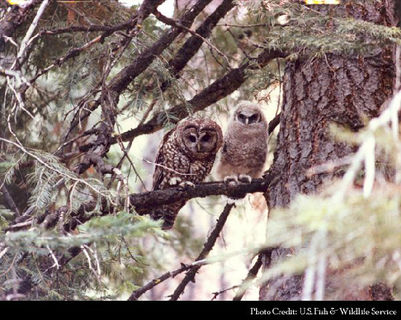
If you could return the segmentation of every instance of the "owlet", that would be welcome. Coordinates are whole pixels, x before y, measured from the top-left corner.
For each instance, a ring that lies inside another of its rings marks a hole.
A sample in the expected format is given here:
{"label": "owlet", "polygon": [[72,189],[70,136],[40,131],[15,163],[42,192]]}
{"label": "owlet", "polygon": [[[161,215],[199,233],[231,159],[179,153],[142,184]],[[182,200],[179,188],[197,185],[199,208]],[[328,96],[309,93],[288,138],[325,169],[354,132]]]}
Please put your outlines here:
{"label": "owlet", "polygon": [[241,102],[237,107],[229,123],[224,137],[224,141],[220,159],[217,168],[217,174],[219,178],[229,182],[232,180],[236,181],[250,182],[252,178],[257,178],[261,176],[266,159],[267,149],[268,126],[264,116],[258,105],[248,102]]}

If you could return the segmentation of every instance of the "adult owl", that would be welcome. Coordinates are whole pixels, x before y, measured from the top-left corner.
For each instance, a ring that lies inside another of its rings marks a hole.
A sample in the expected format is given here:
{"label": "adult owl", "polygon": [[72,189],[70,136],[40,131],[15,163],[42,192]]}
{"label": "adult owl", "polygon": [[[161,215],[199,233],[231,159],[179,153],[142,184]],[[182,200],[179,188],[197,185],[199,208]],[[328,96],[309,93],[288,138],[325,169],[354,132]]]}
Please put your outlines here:
{"label": "adult owl", "polygon": [[261,176],[266,159],[267,149],[268,126],[264,116],[258,105],[248,102],[240,102],[229,122],[227,130],[224,137],[224,141],[220,159],[217,168],[217,174],[219,178],[224,180],[229,183],[237,183],[239,179],[242,182],[250,182],[252,178],[257,178]]}
{"label": "adult owl", "polygon": [[[222,144],[223,139],[221,129],[219,125],[210,119],[188,118],[179,122],[175,128],[167,133],[163,138],[156,156],[153,178],[153,190],[165,189],[174,186],[179,186],[192,185],[203,181],[210,172],[214,163],[216,155]],[[168,205],[164,205],[152,211],[150,214],[152,218],[157,220],[162,219],[163,221],[162,229],[171,229],[179,210],[184,206],[186,201],[182,200]]]}

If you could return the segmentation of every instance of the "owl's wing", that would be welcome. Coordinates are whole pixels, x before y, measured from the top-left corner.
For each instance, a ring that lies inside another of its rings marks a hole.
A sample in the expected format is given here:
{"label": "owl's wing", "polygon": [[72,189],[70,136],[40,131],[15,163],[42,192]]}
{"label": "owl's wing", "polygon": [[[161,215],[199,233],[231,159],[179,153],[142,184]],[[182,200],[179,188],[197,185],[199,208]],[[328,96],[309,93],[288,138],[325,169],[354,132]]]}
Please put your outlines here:
{"label": "owl's wing", "polygon": [[158,190],[160,187],[160,185],[164,178],[164,174],[165,172],[164,168],[157,164],[161,164],[165,163],[165,155],[163,151],[163,147],[164,147],[168,139],[174,130],[174,128],[164,135],[164,136],[161,142],[155,158],[155,167],[153,177],[153,182],[152,187],[153,185],[153,190]]}

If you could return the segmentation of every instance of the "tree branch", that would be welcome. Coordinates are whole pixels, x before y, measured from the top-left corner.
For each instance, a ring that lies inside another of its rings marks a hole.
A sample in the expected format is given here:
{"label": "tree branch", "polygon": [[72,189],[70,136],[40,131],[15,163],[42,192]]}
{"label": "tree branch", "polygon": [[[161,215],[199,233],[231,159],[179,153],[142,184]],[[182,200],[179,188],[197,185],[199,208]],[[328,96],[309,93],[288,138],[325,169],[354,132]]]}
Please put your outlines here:
{"label": "tree branch", "polygon": [[269,123],[268,128],[268,134],[270,135],[280,123],[280,121],[281,113],[277,114]]}
{"label": "tree branch", "polygon": [[187,187],[183,188],[181,187],[158,190],[135,194],[130,195],[130,204],[137,209],[145,209],[157,207],[161,205],[173,203],[180,200],[188,200],[194,198],[205,197],[215,195],[224,195],[234,199],[239,199],[244,197],[248,193],[261,192],[265,192],[270,184],[273,180],[273,176],[269,176],[265,179],[254,179],[249,183],[240,184],[233,186],[223,182],[207,182],[198,184],[193,187]]}
{"label": "tree branch", "polygon": [[[226,205],[223,211],[220,215],[217,222],[215,227],[205,243],[203,248],[201,252],[195,261],[204,260],[208,255],[213,248],[218,237],[226,222],[230,212],[234,205],[233,203]],[[184,278],[172,295],[170,300],[174,301],[178,300],[179,296],[183,293],[187,284],[191,281],[193,281],[197,271],[201,268],[201,265],[196,265],[189,270]]]}
{"label": "tree branch", "polygon": [[[173,27],[166,32],[150,47],[142,52],[132,63],[121,70],[116,76],[112,78],[108,85],[103,86],[101,99],[102,117],[105,121],[101,123],[100,131],[94,144],[87,145],[85,151],[87,154],[85,160],[78,165],[77,172],[80,174],[86,171],[90,166],[90,162],[87,158],[92,153],[100,157],[104,157],[109,150],[110,146],[113,142],[112,136],[117,110],[117,106],[120,95],[137,76],[147,69],[157,56],[161,54],[176,38],[180,34],[184,31],[181,28]],[[179,22],[182,26],[190,27],[196,17],[212,0],[198,0],[190,9],[185,12]]]}
{"label": "tree branch", "polygon": [[129,301],[133,301],[136,300],[142,295],[157,285],[161,283],[170,278],[174,278],[177,275],[181,273],[197,266],[201,266],[207,264],[207,260],[199,260],[189,264],[181,264],[181,267],[173,271],[170,271],[165,273],[161,276],[157,278],[152,280],[142,287],[132,292],[132,293],[128,299]]}
{"label": "tree branch", "polygon": [[[239,88],[244,83],[247,78],[247,71],[250,70],[264,67],[273,59],[281,57],[285,57],[286,54],[282,51],[265,49],[256,59],[256,63],[247,62],[238,68],[233,69],[204,89],[190,100],[175,106],[167,111],[172,119],[177,119],[176,122],[188,116],[188,110],[186,106],[191,106],[192,112],[200,111],[230,94]],[[140,135],[153,133],[163,128],[166,116],[165,112],[160,112],[156,114],[148,121],[131,130],[124,132],[120,136],[111,138],[111,143],[115,145],[120,137],[122,141],[128,141]],[[85,151],[92,146],[89,144],[80,147],[80,151]]]}
{"label": "tree branch", "polygon": [[189,28],[182,25],[178,22],[173,19],[170,18],[165,16],[158,11],[156,10],[154,13],[155,17],[160,21],[168,25],[178,28],[180,28],[190,33],[194,36],[197,37],[205,43],[212,49],[215,51],[226,60],[227,65],[230,65],[229,59],[227,57],[223,52],[214,45],[207,39],[201,35],[194,31]]}
{"label": "tree branch", "polygon": [[[177,187],[134,194],[129,195],[129,206],[141,215],[145,215],[151,212],[153,208],[183,200],[189,200],[193,198],[202,198],[215,195],[223,195],[235,199],[241,199],[249,193],[262,192],[266,192],[269,186],[275,183],[277,177],[272,174],[268,173],[264,178],[254,179],[249,183],[242,183],[235,186],[229,185],[223,182],[206,182],[198,184],[193,187]],[[102,216],[114,212],[115,208],[107,202],[105,198],[101,198],[99,202],[94,201],[90,201],[81,205],[77,210],[70,213],[71,220],[64,225],[64,229],[67,233],[75,229],[78,225],[82,224],[96,216]],[[58,222],[60,217],[64,214],[69,211],[69,207],[63,206],[51,213],[47,212],[42,216],[38,218],[38,223],[43,225],[47,229],[54,227]],[[11,225],[7,231],[13,231],[23,229],[27,226]],[[121,203],[125,203],[126,199],[121,199]],[[92,211],[92,215],[87,213]]]}
{"label": "tree branch", "polygon": [[[177,77],[180,72],[186,65],[191,58],[192,58],[202,45],[203,41],[199,36],[205,38],[209,37],[213,29],[217,24],[219,20],[225,16],[235,5],[234,0],[224,0],[216,10],[203,22],[201,26],[197,28],[195,32],[197,34],[189,38],[179,50],[173,59],[169,60],[169,66],[172,74]],[[163,88],[167,85],[164,82],[161,87]]]}
{"label": "tree branch", "polygon": [[[182,28],[173,27],[166,32],[149,48],[140,54],[132,63],[121,70],[110,82],[108,86],[110,90],[114,92],[118,95],[127,88],[127,86],[153,62],[155,58],[159,55],[175,40],[178,35],[182,33]],[[179,22],[182,25],[189,28],[198,14],[212,1],[210,0],[198,0],[198,2],[190,9],[185,12]]]}
{"label": "tree branch", "polygon": [[259,253],[256,261],[249,271],[247,276],[240,287],[238,291],[233,299],[233,301],[241,301],[245,293],[249,283],[251,280],[255,279],[259,271],[263,264],[263,260],[265,256],[266,255],[270,253],[272,249],[270,248],[266,248],[268,249],[263,250]]}

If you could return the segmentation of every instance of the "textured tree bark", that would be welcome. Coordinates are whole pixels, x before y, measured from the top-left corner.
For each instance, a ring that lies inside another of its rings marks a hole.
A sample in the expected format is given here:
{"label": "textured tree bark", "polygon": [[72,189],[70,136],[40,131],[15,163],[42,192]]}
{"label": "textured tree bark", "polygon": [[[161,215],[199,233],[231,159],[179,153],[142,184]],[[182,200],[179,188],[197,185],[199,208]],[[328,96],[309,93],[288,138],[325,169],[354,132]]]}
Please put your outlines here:
{"label": "textured tree bark", "polygon": [[[282,175],[276,184],[271,186],[265,194],[270,209],[287,206],[298,193],[310,194],[316,192],[322,184],[344,173],[340,170],[307,176],[307,169],[331,160],[335,161],[355,151],[353,147],[342,142],[335,141],[330,135],[329,127],[332,122],[356,131],[364,126],[364,118],[370,119],[377,116],[381,106],[391,95],[395,74],[393,56],[393,48],[375,48],[368,56],[349,56],[329,54],[323,59],[301,59],[286,66],[284,78],[284,93],[277,147],[270,172]],[[395,25],[394,8],[394,0],[376,2],[351,2],[346,5],[334,6],[316,6],[315,9],[325,12],[329,10],[386,26]],[[264,284],[260,289],[260,300],[299,300],[302,294],[303,275],[288,277],[279,277]],[[360,294],[354,292],[354,294],[345,293],[338,299],[373,299],[383,295],[374,293],[374,286]],[[275,263],[289,253],[290,249],[276,247],[266,259],[265,268],[271,263]]]}

